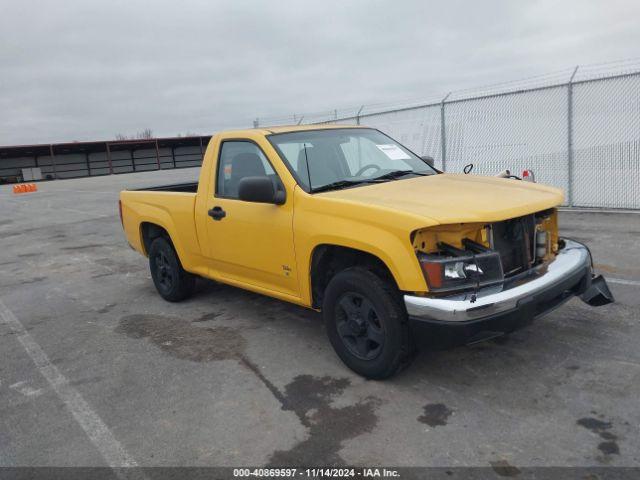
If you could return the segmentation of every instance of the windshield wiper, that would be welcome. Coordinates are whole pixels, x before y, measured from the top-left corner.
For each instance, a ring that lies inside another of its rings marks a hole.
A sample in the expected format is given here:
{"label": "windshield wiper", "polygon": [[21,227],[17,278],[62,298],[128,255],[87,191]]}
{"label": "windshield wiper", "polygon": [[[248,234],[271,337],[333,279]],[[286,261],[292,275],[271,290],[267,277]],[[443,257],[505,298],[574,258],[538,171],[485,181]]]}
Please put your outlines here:
{"label": "windshield wiper", "polygon": [[375,183],[381,180],[387,180],[411,174],[422,176],[431,175],[427,173],[417,172],[411,170],[395,170],[380,176],[361,180],[341,180],[317,187],[311,190],[312,193],[345,188],[351,186],[370,183]]}
{"label": "windshield wiper", "polygon": [[380,176],[369,179],[372,181],[383,179],[392,179],[411,174],[422,176],[430,175],[429,174],[415,171],[411,170],[395,170],[390,172],[389,172]]}
{"label": "windshield wiper", "polygon": [[312,189],[311,192],[313,193],[325,191],[330,190],[339,189],[360,184],[365,183],[364,181],[341,180],[333,182]]}

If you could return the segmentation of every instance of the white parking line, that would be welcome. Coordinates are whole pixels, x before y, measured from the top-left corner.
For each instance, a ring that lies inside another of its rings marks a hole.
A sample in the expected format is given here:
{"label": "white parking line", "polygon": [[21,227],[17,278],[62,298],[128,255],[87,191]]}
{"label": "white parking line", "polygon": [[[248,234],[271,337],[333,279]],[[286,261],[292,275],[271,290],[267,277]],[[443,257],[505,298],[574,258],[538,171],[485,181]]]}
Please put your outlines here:
{"label": "white parking line", "polygon": [[0,318],[2,322],[10,327],[40,372],[69,410],[85,432],[93,444],[111,468],[138,466],[136,462],[124,449],[98,415],[92,409],[76,389],[71,386],[69,380],[54,366],[41,348],[11,311],[6,306],[0,299]]}
{"label": "white parking line", "polygon": [[625,285],[640,286],[640,281],[622,279],[612,278],[606,278],[607,283],[620,284]]}

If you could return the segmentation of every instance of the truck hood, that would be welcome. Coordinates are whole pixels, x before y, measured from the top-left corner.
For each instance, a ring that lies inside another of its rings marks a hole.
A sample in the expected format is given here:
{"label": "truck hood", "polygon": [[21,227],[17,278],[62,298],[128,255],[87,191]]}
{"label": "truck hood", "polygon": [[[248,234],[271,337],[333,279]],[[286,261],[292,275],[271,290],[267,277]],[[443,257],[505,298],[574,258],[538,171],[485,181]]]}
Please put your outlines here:
{"label": "truck hood", "polygon": [[377,206],[381,208],[428,218],[437,223],[443,224],[499,221],[524,215],[560,205],[563,200],[563,194],[561,190],[551,187],[512,179],[456,174],[439,174],[435,175],[397,180],[316,194],[325,197],[352,203]]}

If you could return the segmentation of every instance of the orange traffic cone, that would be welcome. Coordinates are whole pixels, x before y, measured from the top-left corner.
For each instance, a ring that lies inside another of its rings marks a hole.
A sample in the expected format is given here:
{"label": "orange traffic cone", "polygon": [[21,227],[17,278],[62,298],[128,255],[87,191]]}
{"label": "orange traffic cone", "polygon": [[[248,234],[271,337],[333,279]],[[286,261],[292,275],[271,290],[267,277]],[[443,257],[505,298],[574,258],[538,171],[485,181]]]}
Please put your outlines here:
{"label": "orange traffic cone", "polygon": [[13,187],[13,193],[15,194],[19,193],[19,189],[17,184],[14,184]]}
{"label": "orange traffic cone", "polygon": [[33,183],[34,184],[30,184],[32,185],[32,190],[30,191],[34,192],[38,191],[37,184]]}

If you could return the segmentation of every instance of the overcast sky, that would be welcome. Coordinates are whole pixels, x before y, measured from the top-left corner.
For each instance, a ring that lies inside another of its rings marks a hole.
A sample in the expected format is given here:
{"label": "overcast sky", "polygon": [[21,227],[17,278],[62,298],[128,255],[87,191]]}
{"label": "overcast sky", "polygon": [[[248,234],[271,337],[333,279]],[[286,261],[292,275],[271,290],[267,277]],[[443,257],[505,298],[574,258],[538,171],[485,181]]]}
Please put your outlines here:
{"label": "overcast sky", "polygon": [[565,69],[571,66],[640,57],[640,1],[624,1],[451,1],[307,0],[255,2],[237,0],[219,1],[59,1],[0,0],[0,145],[110,139],[118,133],[129,135],[149,127],[159,137],[188,132],[207,134],[223,128],[251,125],[252,119],[352,107],[357,105],[426,98],[451,90],[501,82]]}

